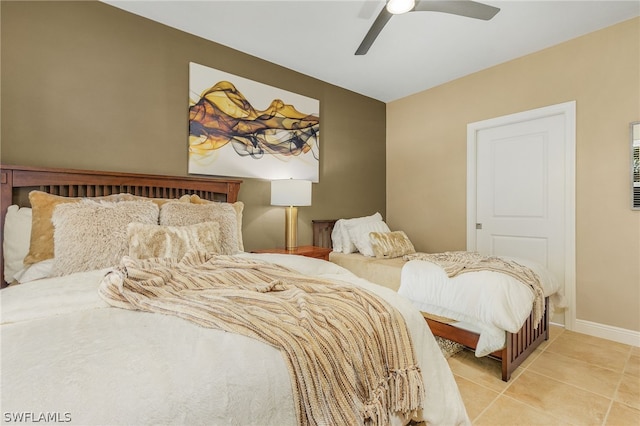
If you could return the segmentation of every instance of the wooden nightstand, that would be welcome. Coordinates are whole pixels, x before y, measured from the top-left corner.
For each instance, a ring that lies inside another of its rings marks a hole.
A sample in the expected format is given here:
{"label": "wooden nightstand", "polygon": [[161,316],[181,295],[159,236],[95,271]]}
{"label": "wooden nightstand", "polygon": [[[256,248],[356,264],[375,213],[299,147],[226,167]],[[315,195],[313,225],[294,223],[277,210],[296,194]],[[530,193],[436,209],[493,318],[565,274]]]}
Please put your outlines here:
{"label": "wooden nightstand", "polygon": [[316,258],[325,260],[329,261],[329,253],[333,250],[330,248],[326,248],[311,246],[300,246],[293,250],[288,250],[284,248],[277,248],[258,250],[254,250],[253,253],[266,253],[289,254],[300,255],[308,257]]}

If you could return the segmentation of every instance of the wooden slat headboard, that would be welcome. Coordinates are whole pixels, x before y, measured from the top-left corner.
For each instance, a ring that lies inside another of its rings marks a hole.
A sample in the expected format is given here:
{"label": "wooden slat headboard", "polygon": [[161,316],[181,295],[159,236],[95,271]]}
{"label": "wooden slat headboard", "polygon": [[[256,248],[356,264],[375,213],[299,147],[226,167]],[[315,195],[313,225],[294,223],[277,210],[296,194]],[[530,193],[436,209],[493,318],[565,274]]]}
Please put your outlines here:
{"label": "wooden slat headboard", "polygon": [[[20,201],[19,193],[20,189],[35,189],[57,195],[73,197],[89,197],[123,193],[129,193],[140,196],[154,198],[178,198],[186,194],[196,194],[201,198],[213,201],[224,201],[232,203],[237,201],[241,180],[231,179],[215,179],[191,177],[183,177],[84,170],[44,168],[26,166],[0,165],[0,242],[4,240],[4,226],[7,209],[12,203],[27,207],[26,203]],[[1,287],[7,286],[4,278],[4,257],[2,244],[0,244],[0,255]]]}
{"label": "wooden slat headboard", "polygon": [[317,247],[332,248],[331,234],[333,230],[336,220],[332,219],[333,220],[312,220],[313,228],[313,245]]}

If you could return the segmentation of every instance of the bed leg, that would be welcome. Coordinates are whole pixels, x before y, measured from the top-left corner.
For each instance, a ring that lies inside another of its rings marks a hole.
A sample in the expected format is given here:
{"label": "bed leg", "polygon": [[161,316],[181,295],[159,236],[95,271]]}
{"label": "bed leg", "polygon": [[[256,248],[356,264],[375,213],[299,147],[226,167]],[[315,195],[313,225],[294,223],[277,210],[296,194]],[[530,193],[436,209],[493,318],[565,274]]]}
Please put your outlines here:
{"label": "bed leg", "polygon": [[510,337],[511,337],[510,333],[507,333],[507,343],[506,347],[502,351],[501,361],[502,375],[502,381],[508,382],[510,378],[511,374],[510,362],[512,354],[512,345],[510,341]]}

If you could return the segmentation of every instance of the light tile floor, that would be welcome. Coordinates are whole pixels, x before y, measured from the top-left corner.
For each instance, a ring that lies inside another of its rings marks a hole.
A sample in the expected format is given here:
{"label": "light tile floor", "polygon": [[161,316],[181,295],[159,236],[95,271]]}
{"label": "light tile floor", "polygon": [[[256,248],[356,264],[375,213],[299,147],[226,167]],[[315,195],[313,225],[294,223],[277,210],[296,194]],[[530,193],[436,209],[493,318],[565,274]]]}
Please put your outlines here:
{"label": "light tile floor", "polygon": [[565,330],[561,327],[551,326],[549,341],[544,342],[514,373],[507,384],[500,379],[500,365],[498,361],[485,358],[476,358],[472,352],[465,350],[448,359],[473,425],[589,425],[640,426],[640,348]]}

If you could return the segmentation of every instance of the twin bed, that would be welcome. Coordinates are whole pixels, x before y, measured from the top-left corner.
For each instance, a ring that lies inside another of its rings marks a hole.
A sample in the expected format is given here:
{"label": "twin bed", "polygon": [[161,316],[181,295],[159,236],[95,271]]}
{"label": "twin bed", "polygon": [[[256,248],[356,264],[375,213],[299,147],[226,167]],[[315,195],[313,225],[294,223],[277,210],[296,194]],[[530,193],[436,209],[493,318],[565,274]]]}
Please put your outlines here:
{"label": "twin bed", "polygon": [[[346,253],[335,250],[328,255],[331,261],[374,283],[390,288],[412,302],[423,314],[433,334],[474,350],[477,356],[489,356],[501,362],[502,380],[508,381],[516,368],[543,342],[549,338],[549,310],[562,305],[562,298],[558,292],[558,284],[549,271],[537,264],[519,258],[513,265],[524,265],[536,274],[541,284],[538,297],[510,273],[498,273],[494,270],[479,270],[472,273],[462,273],[453,278],[447,275],[443,267],[431,261],[425,261],[426,256],[411,250],[408,255],[385,258],[364,255],[358,252]],[[317,220],[313,222],[314,244],[329,248],[336,239],[334,228],[337,220]],[[375,226],[361,224],[357,226],[367,231]],[[356,219],[356,221],[371,220],[372,216]],[[453,257],[457,253],[447,254]],[[463,270],[467,266],[457,268]]]}
{"label": "twin bed", "polygon": [[[3,279],[23,281],[0,290],[1,316],[2,409],[4,421],[57,421],[81,424],[402,424],[424,421],[428,424],[470,424],[454,379],[433,336],[418,309],[394,291],[371,283],[332,263],[299,256],[245,253],[242,243],[242,203],[237,201],[241,181],[10,166],[0,166],[0,188]],[[53,244],[51,255],[31,249],[38,243]],[[43,231],[35,219],[48,209],[44,222],[49,227]],[[25,254],[30,266],[18,272],[16,265]],[[143,236],[161,234],[161,244]],[[48,202],[29,206],[38,196]],[[181,253],[167,259],[157,253]]]}

